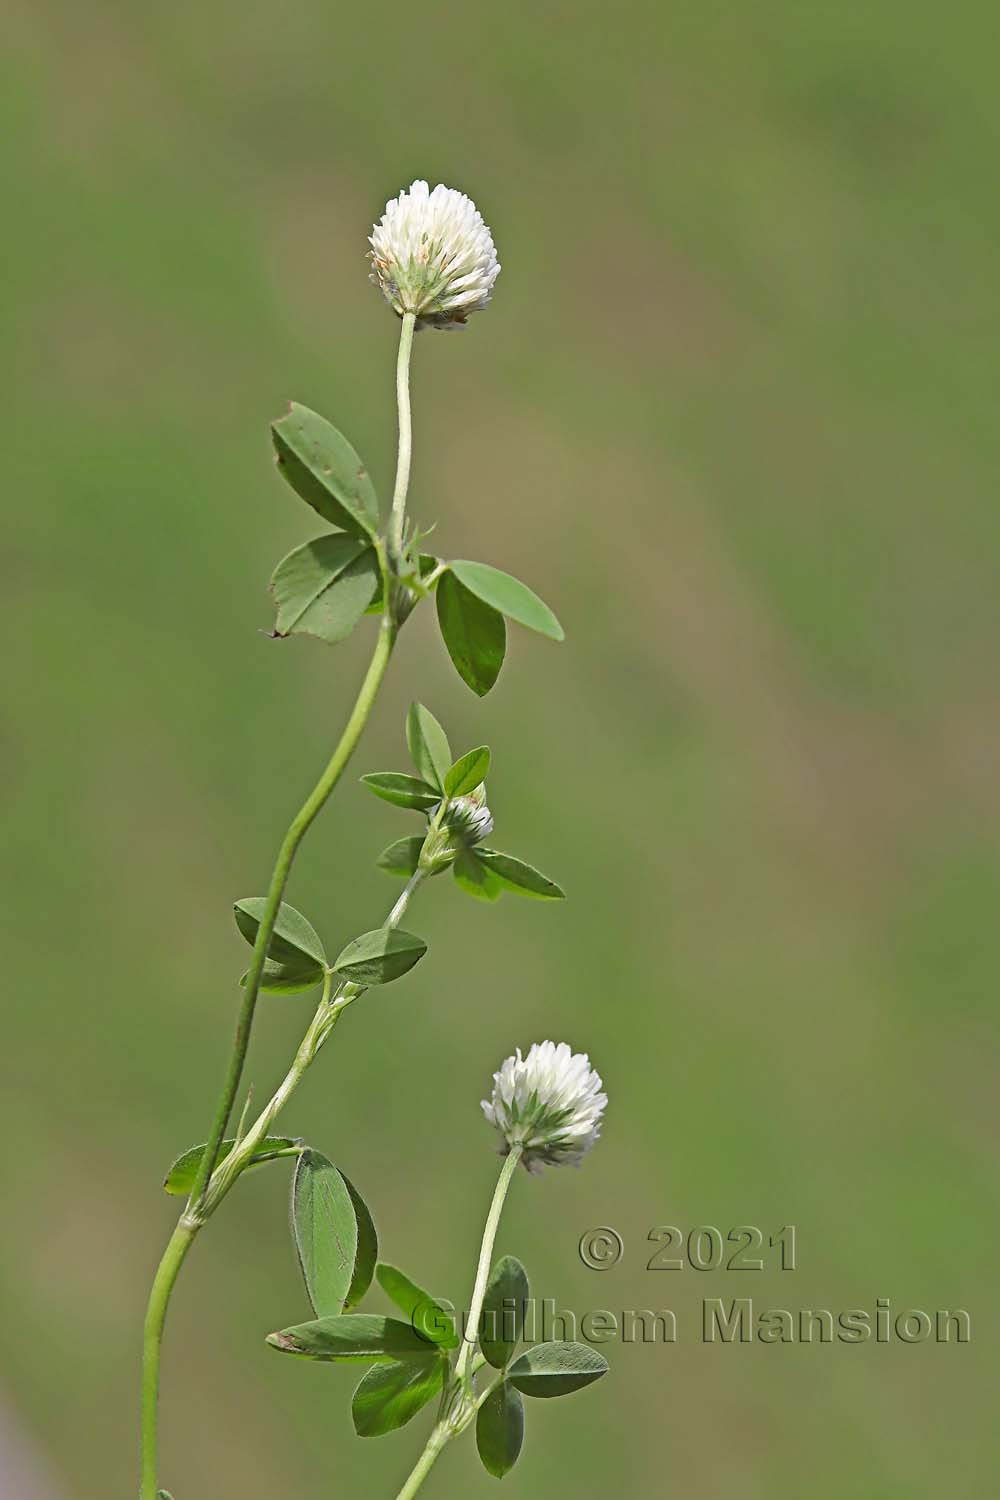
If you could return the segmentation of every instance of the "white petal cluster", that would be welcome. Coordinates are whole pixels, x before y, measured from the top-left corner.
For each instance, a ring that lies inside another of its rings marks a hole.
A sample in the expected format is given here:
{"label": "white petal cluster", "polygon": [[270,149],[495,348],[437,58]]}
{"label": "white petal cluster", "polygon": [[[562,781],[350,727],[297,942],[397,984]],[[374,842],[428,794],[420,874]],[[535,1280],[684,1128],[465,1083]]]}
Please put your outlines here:
{"label": "white petal cluster", "polygon": [[[494,821],[486,800],[486,785],[482,783],[467,795],[450,799],[443,818],[445,828],[457,835],[464,846],[469,847],[479,843],[493,831]],[[430,816],[437,810],[433,809]]]}
{"label": "white petal cluster", "polygon": [[426,181],[419,180],[386,204],[386,210],[370,237],[373,271],[372,278],[397,313],[415,313],[419,323],[440,327],[462,327],[470,313],[484,309],[491,299],[493,286],[500,270],[493,239],[474,203],[464,194],[439,184],[431,192]]}
{"label": "white petal cluster", "polygon": [[486,1119],[503,1135],[508,1148],[519,1145],[524,1147],[523,1163],[530,1172],[539,1172],[544,1165],[578,1165],[599,1137],[601,1117],[608,1101],[599,1075],[592,1069],[587,1054],[574,1054],[567,1043],[544,1042],[533,1044],[523,1059],[520,1050],[505,1060],[495,1075],[491,1100],[481,1102]]}

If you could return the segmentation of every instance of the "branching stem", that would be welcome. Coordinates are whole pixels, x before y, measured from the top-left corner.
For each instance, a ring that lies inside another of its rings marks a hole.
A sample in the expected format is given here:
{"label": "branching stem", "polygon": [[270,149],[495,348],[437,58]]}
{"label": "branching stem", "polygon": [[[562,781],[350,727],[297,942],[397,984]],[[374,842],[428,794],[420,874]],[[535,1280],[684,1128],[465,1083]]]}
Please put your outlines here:
{"label": "branching stem", "polygon": [[[158,1500],[158,1399],[163,1331],[171,1292],[195,1235],[238,1178],[250,1158],[260,1122],[267,1116],[261,1138],[346,1007],[361,991],[359,986],[344,985],[331,1001],[327,979],[324,998],[284,1082],[256,1122],[222,1164],[216,1162],[242,1078],[264,966],[281,902],[298,848],[339,781],[363,733],[386,672],[398,632],[395,592],[388,575],[397,565],[402,546],[412,450],[409,386],[409,369],[415,319],[403,318],[397,362],[399,441],[396,476],[388,532],[389,569],[385,565],[385,546],[377,543],[383,574],[383,611],[375,649],[348,721],[322,775],[286,831],[274,866],[241,1001],[230,1059],[190,1198],[161,1259],[151,1289],[144,1326],[142,1379],[141,1500]],[[390,926],[397,922],[417,882],[415,876],[390,916]]]}

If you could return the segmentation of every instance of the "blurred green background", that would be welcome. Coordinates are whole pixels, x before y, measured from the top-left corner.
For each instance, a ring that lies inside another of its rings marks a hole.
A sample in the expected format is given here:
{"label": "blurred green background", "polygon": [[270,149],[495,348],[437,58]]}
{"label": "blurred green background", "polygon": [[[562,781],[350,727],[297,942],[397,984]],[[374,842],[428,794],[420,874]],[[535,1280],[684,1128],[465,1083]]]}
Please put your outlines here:
{"label": "blurred green background", "polygon": [[[271,469],[267,424],[295,396],[347,431],[387,494],[393,466],[395,321],[366,280],[366,237],[386,198],[419,174],[470,191],[494,230],[503,267],[494,306],[459,335],[422,334],[416,345],[414,510],[444,555],[482,557],[527,579],[554,605],[568,631],[562,648],[516,630],[497,690],[480,704],[453,674],[426,609],[407,628],[355,771],[403,765],[402,715],[417,695],[446,722],[456,747],[491,743],[496,841],[564,880],[572,899],[556,909],[508,898],[488,909],[437,881],[413,910],[432,952],[415,974],[352,1011],[285,1119],[344,1166],[374,1205],[386,1255],[459,1304],[466,1297],[497,1160],[477,1105],[503,1055],[547,1035],[590,1051],[611,1095],[605,1137],[583,1170],[516,1181],[499,1241],[564,1308],[674,1308],[675,1346],[607,1345],[613,1375],[573,1400],[534,1406],[512,1493],[895,1497],[985,1494],[991,1469],[997,922],[1000,845],[998,651],[996,95],[989,5],[622,3],[248,7],[222,0],[161,6],[16,0],[6,17],[1,90],[5,269],[0,291],[5,382],[4,959],[0,1402],[9,1449],[33,1453],[42,1500],[134,1495],[138,1334],[148,1280],[177,1209],[158,1187],[172,1156],[204,1135],[229,1039],[244,955],[230,903],[263,890],[280,833],[323,762],[370,650],[371,621],[344,647],[268,640],[270,567],[318,526]],[[429,1424],[371,1443],[352,1436],[348,1397],[358,1374],[276,1357],[262,1335],[306,1315],[287,1234],[284,1165],[248,1177],[195,1248],[173,1307],[165,1353],[163,1481],[178,1498],[395,1494]],[[396,889],[373,859],[413,818],[370,799],[350,776],[305,847],[289,894],[335,945],[379,919]],[[759,1306],[968,1308],[972,1344],[705,1347],[697,1337],[700,1299],[752,1295]],[[798,1226],[795,1273],[647,1272],[654,1225]],[[277,1081],[313,1005],[304,997],[262,1004],[249,1073],[260,1095]],[[443,1458],[425,1493],[466,1497],[492,1492],[468,1438]],[[595,1224],[619,1229],[626,1255],[603,1275],[580,1264],[576,1241]]]}

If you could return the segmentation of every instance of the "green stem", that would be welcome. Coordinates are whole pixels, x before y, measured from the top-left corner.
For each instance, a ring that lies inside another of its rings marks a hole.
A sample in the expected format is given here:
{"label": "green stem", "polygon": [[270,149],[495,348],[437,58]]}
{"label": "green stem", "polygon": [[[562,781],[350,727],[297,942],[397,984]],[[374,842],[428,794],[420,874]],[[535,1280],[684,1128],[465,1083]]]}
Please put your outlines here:
{"label": "green stem", "polygon": [[[204,1196],[203,1213],[206,1218],[214,1212],[251,1161],[255,1150],[269,1133],[279,1113],[295,1090],[347,1007],[365,991],[364,987],[349,981],[341,983],[331,998],[332,971],[328,971],[319,1005],[286,1076],[254,1122],[215,1169]],[[426,876],[426,871],[418,869],[411,878],[383,924],[388,928],[397,927],[413,894]]]}
{"label": "green stem", "polygon": [[396,1500],[409,1500],[416,1494],[444,1447],[467,1427],[487,1397],[505,1376],[501,1370],[477,1397],[472,1388],[471,1376],[483,1361],[473,1361],[486,1287],[491,1267],[496,1236],[504,1204],[514,1173],[523,1153],[523,1146],[514,1145],[506,1158],[498,1179],[484,1229],[473,1292],[464,1333],[464,1341],[457,1360],[453,1379],[445,1398],[444,1414],[432,1431],[425,1447]]}
{"label": "green stem", "polygon": [[394,567],[398,567],[403,545],[406,500],[409,482],[412,450],[412,435],[409,372],[416,315],[407,312],[402,318],[397,361],[396,384],[398,415],[398,452],[395,484],[390,519],[387,533],[389,557]]}
{"label": "green stem", "polygon": [[160,1370],[159,1355],[168,1303],[175,1280],[199,1227],[182,1217],[171,1236],[158,1267],[151,1290],[144,1325],[142,1391],[142,1477],[141,1500],[157,1500],[157,1449],[158,1443],[157,1416]]}
{"label": "green stem", "polygon": [[200,1217],[201,1200],[216,1160],[240,1083],[264,966],[277,916],[294,858],[303,838],[332,793],[358,743],[368,719],[391,655],[397,633],[387,614],[383,616],[375,651],[344,731],[320,779],[293,820],[285,836],[274,867],[246,981],[231,1059],[187,1210],[194,1217]]}
{"label": "green stem", "polygon": [[397,1500],[411,1500],[417,1493],[441,1452],[450,1440],[451,1435],[443,1424],[438,1424],[432,1432],[422,1453],[398,1495]]}
{"label": "green stem", "polygon": [[505,1159],[496,1186],[484,1230],[474,1287],[464,1334],[464,1342],[456,1363],[455,1376],[457,1381],[466,1383],[468,1378],[466,1373],[477,1342],[484,1295],[491,1267],[495,1240],[507,1192],[523,1151],[522,1145],[513,1145]]}
{"label": "green stem", "polygon": [[[351,982],[342,983],[331,998],[332,971],[327,971],[321,1001],[284,1080],[249,1129],[214,1170],[200,1201],[197,1214],[185,1211],[164,1254],[151,1290],[146,1319],[143,1356],[142,1449],[142,1484],[140,1500],[155,1500],[158,1494],[157,1461],[157,1405],[162,1337],[169,1298],[184,1259],[196,1234],[226,1196],[250,1162],[255,1148],[267,1133],[337,1023],[345,1008],[363,993],[365,988]],[[394,928],[401,919],[415,891],[428,874],[420,868],[412,876],[383,924]]]}
{"label": "green stem", "polygon": [[[331,999],[332,970],[326,973],[321,1001],[286,1076],[251,1127],[214,1170],[194,1210],[192,1197],[165,1251],[152,1286],[146,1316],[143,1351],[142,1397],[142,1481],[139,1500],[158,1500],[158,1392],[163,1330],[170,1296],[185,1257],[196,1234],[226,1196],[251,1161],[255,1147],[265,1137],[282,1107],[287,1102],[348,1005],[363,992],[363,987],[350,982],[342,983]],[[397,926],[415,890],[427,874],[418,868],[389,913],[385,926]]]}
{"label": "green stem", "polygon": [[[158,1500],[158,1415],[157,1404],[162,1337],[170,1294],[192,1240],[206,1219],[205,1197],[242,1077],[264,965],[281,901],[298,847],[337,784],[361,737],[386,671],[398,632],[396,605],[385,562],[385,549],[380,541],[376,543],[383,575],[383,613],[375,650],[345,729],[319,781],[291,824],[279,849],[256,939],[240,1007],[232,1052],[206,1145],[187,1206],[160,1262],[149,1297],[144,1332],[142,1386],[142,1471],[140,1500]],[[402,319],[396,378],[399,428],[397,468],[388,534],[390,561],[394,566],[402,545],[412,451],[409,381],[409,368],[415,319],[409,314]],[[338,1003],[354,998],[361,990],[354,986],[355,994],[338,996]],[[336,1011],[326,1035],[341,1012]],[[410,887],[401,899],[404,907]],[[393,538],[400,538],[394,553]]]}

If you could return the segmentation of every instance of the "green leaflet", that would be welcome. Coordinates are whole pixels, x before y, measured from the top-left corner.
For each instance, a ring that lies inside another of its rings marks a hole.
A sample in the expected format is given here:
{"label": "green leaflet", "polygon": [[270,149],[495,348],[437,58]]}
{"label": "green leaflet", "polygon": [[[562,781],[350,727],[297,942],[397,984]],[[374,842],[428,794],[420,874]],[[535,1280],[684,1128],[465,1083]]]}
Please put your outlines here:
{"label": "green leaflet", "polygon": [[445,571],[437,584],[436,605],[439,627],[451,660],[462,679],[480,697],[485,696],[495,684],[504,660],[506,648],[506,625],[502,614],[478,598],[450,573]]}
{"label": "green leaflet", "polygon": [[378,502],[372,482],[355,450],[344,436],[324,418],[302,405],[293,402],[287,415],[271,424],[279,471],[298,495],[335,527],[374,539],[379,525]]}
{"label": "green leaflet", "polygon": [[[326,963],[326,954],[319,936],[305,917],[294,908],[286,903],[280,904],[268,949],[268,957],[277,962],[290,965],[299,964],[323,967]],[[266,905],[266,897],[243,898],[234,904],[234,913],[237,926],[241,934],[250,945],[254,945]]]}
{"label": "green leaflet", "polygon": [[387,983],[400,977],[416,964],[427,951],[427,946],[420,938],[399,929],[381,928],[361,935],[346,946],[333,965],[334,971],[355,983],[365,986]]}
{"label": "green leaflet", "polygon": [[327,1158],[312,1150],[305,1150],[300,1156],[292,1182],[292,1230],[299,1262],[309,1299],[315,1313],[320,1317],[341,1313],[353,1282],[358,1246],[358,1224],[352,1195],[340,1172]]}
{"label": "green leaflet", "polygon": [[443,1349],[455,1349],[460,1341],[451,1314],[444,1306],[414,1283],[399,1269],[387,1263],[378,1263],[375,1276],[385,1292],[417,1330],[425,1337]]}
{"label": "green leaflet", "polygon": [[502,883],[505,888],[536,899],[563,899],[565,893],[554,881],[526,863],[514,857],[483,847],[475,849],[475,855]]}
{"label": "green leaflet", "polygon": [[364,1376],[355,1391],[352,1401],[352,1417],[356,1433],[362,1437],[379,1436],[402,1427],[430,1401],[441,1393],[448,1370],[447,1361],[437,1354],[428,1358],[375,1364]]}
{"label": "green leaflet", "polygon": [[505,1368],[522,1336],[525,1309],[530,1292],[527,1274],[522,1264],[514,1256],[503,1256],[493,1268],[485,1292],[480,1323],[479,1340],[482,1352],[489,1364],[498,1369]]}
{"label": "green leaflet", "polygon": [[351,1181],[341,1173],[354,1207],[357,1226],[357,1250],[354,1270],[344,1305],[344,1312],[351,1312],[365,1295],[372,1281],[378,1256],[378,1238],[374,1221],[366,1203]]}
{"label": "green leaflet", "polygon": [[[295,994],[314,987],[323,981],[326,962],[325,952],[318,935],[304,916],[285,902],[279,908],[263,970],[260,988],[267,993]],[[249,944],[254,945],[266,905],[266,897],[246,898],[234,904],[234,914],[239,931]],[[244,973],[240,983],[244,985],[248,976]]]}
{"label": "green leaflet", "polygon": [[462,850],[453,863],[453,872],[454,878],[459,887],[477,899],[491,902],[497,900],[504,890],[503,884],[477,856],[475,851]]}
{"label": "green leaflet", "polygon": [[444,778],[444,791],[450,798],[466,795],[477,787],[485,780],[490,768],[491,758],[488,747],[482,746],[468,752],[453,764]]}
{"label": "green leaflet", "polygon": [[337,643],[348,636],[363,616],[375,593],[379,578],[378,562],[374,550],[356,538],[342,533],[334,533],[318,538],[291,552],[280,562],[273,575],[271,585],[277,607],[275,634],[281,637],[296,633],[310,634],[330,644]]}
{"label": "green leaflet", "polygon": [[523,1353],[509,1369],[508,1376],[511,1383],[524,1394],[534,1397],[550,1398],[573,1392],[590,1384],[608,1371],[608,1365],[603,1356],[589,1346],[570,1342],[551,1342],[537,1345]]}
{"label": "green leaflet", "polygon": [[424,780],[404,773],[384,772],[367,774],[360,778],[362,783],[378,797],[394,805],[411,809],[426,811],[435,806],[441,799],[441,790]]}
{"label": "green leaflet", "polygon": [[476,1428],[476,1439],[479,1455],[486,1470],[496,1478],[502,1478],[514,1465],[522,1447],[524,1431],[524,1407],[520,1393],[505,1380],[486,1398],[477,1415]]}
{"label": "green leaflet", "polygon": [[432,713],[420,703],[414,702],[408,712],[406,722],[406,737],[412,760],[420,777],[436,789],[443,790],[444,780],[452,763],[452,756],[445,732]]}
{"label": "green leaflet", "polygon": [[450,572],[480,600],[509,618],[555,641],[564,640],[564,632],[554,614],[544,602],[519,580],[487,564],[460,560],[449,563]]}
{"label": "green leaflet", "polygon": [[[187,1196],[193,1188],[205,1149],[205,1142],[190,1148],[179,1156],[171,1166],[164,1180],[163,1187],[167,1193],[176,1196]],[[298,1153],[301,1141],[283,1136],[271,1136],[265,1138],[252,1154],[250,1165],[253,1166]],[[228,1138],[220,1143],[218,1161],[227,1155],[235,1143],[235,1138]]]}
{"label": "green leaflet", "polygon": [[267,1342],[281,1351],[322,1361],[426,1359],[433,1347],[405,1321],[368,1314],[353,1313],[325,1317],[268,1335]]}
{"label": "green leaflet", "polygon": [[424,835],[414,835],[395,842],[384,850],[377,860],[378,867],[392,874],[407,877],[416,872],[424,842]]}

